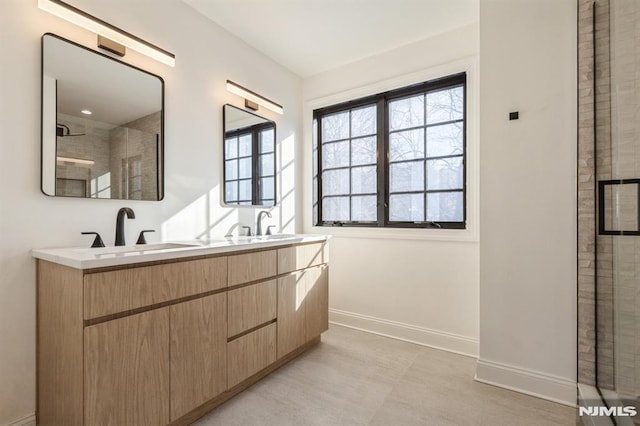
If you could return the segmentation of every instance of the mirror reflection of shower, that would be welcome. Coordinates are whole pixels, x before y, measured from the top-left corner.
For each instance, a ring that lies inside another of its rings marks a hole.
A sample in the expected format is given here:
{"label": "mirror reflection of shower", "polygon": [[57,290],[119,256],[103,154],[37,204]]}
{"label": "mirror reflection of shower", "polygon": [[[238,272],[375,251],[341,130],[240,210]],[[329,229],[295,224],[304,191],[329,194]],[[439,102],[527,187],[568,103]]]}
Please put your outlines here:
{"label": "mirror reflection of shower", "polygon": [[163,195],[163,80],[145,71],[123,63],[52,34],[45,34],[42,39],[43,56],[42,79],[42,192],[51,196],[147,200],[160,200]]}

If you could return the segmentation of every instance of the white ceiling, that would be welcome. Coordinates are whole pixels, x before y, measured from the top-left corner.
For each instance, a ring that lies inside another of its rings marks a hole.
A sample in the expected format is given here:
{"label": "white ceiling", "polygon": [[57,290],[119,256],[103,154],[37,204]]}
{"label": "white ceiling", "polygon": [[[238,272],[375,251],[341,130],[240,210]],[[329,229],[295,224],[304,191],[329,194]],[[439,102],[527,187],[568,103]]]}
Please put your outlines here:
{"label": "white ceiling", "polygon": [[479,20],[479,0],[182,0],[192,7],[247,43],[302,77],[307,77],[351,62],[396,48]]}

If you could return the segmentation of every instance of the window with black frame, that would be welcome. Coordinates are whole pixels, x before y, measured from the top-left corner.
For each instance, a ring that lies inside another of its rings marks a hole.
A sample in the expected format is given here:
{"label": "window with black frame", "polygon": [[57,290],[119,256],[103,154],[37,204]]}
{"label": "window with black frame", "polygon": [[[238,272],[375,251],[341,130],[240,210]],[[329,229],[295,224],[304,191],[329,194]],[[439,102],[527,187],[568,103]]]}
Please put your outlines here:
{"label": "window with black frame", "polygon": [[465,165],[466,125],[465,116],[466,94],[466,75],[463,73],[320,109],[314,111],[313,131],[314,153],[314,225],[327,226],[422,227],[461,229],[466,228],[466,174]]}
{"label": "window with black frame", "polygon": [[276,125],[272,121],[230,105],[225,105],[223,110],[224,136],[224,203],[230,205],[274,206],[276,202],[276,152],[275,147]]}

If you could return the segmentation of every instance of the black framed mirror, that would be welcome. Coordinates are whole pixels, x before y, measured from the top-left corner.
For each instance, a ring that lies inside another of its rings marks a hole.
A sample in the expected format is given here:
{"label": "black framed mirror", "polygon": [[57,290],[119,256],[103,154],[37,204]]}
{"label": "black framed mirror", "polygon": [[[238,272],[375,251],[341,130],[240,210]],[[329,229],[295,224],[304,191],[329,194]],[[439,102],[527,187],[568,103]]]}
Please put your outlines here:
{"label": "black framed mirror", "polygon": [[51,196],[109,199],[146,200],[157,201],[163,198],[163,177],[164,81],[158,76],[48,32],[42,39],[42,193]]}
{"label": "black framed mirror", "polygon": [[274,206],[276,202],[276,162],[275,141],[276,129],[275,122],[228,104],[223,107],[224,138],[223,151],[223,176],[224,187],[223,196],[224,204],[236,206],[262,206],[267,207]]}

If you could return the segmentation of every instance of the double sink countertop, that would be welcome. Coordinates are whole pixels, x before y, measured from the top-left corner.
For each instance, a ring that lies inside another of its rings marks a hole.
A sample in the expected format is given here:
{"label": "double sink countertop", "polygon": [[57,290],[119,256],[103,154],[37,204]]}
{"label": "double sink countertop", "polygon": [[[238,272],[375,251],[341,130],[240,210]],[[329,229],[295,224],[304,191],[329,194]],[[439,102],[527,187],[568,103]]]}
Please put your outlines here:
{"label": "double sink countertop", "polygon": [[36,258],[78,269],[89,269],[174,259],[208,255],[280,246],[294,244],[320,242],[328,240],[328,236],[324,235],[300,234],[273,234],[275,235],[238,237],[214,240],[207,242],[195,241],[163,242],[140,245],[97,248],[82,248],[78,247],[39,249],[32,250],[32,256]]}

